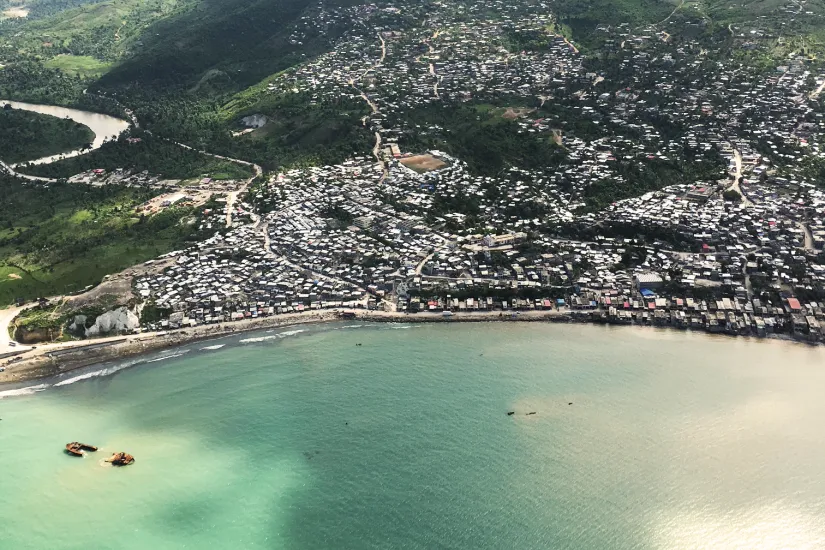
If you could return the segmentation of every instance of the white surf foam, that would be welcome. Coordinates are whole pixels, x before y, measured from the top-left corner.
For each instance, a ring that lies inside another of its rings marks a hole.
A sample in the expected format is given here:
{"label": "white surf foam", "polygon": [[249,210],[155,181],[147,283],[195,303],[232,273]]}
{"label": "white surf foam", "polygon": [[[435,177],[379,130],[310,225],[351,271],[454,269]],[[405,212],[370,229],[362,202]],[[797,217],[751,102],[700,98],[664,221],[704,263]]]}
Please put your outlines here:
{"label": "white surf foam", "polygon": [[108,376],[142,362],[144,361],[139,359],[137,360],[129,361],[106,368],[89,372],[66,379],[54,384],[54,387],[59,387],[69,385],[80,381],[103,376]]}
{"label": "white surf foam", "polygon": [[258,343],[266,341],[281,339],[287,337],[297,335],[306,331],[303,329],[299,329],[295,330],[287,331],[267,336],[258,337],[243,339],[238,342],[240,343]]}
{"label": "white surf foam", "polygon": [[146,363],[152,363],[179,357],[189,352],[191,350],[180,350],[179,352],[161,356],[146,361]]}
{"label": "white surf foam", "polygon": [[8,397],[12,397],[33,394],[44,390],[50,387],[47,383],[38,385],[27,387],[11,390],[0,391],[0,399]]}

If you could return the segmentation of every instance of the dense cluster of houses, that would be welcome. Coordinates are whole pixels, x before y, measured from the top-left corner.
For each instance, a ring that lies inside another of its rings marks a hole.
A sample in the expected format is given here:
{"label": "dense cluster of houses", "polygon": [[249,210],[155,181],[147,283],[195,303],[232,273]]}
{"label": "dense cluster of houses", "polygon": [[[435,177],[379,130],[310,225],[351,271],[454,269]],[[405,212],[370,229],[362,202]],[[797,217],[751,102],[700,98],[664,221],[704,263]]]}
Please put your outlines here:
{"label": "dense cluster of houses", "polygon": [[[324,11],[323,26],[298,25],[290,38],[297,42],[331,30],[340,19],[358,20],[330,52],[268,81],[266,94],[307,93],[317,104],[365,100],[372,112],[362,122],[378,135],[375,151],[339,164],[287,170],[251,192],[244,202],[201,218],[206,228],[222,226],[223,216],[236,221],[231,230],[173,256],[176,263],[162,274],[137,279],[136,290],[147,302],[172,313],[164,326],[179,326],[326,308],[373,308],[409,312],[443,312],[548,310],[589,321],[662,325],[746,335],[788,334],[818,342],[825,292],[825,196],[816,179],[825,162],[818,136],[825,127],[819,95],[825,82],[802,56],[792,56],[768,75],[739,62],[708,54],[707,45],[684,38],[674,45],[667,34],[653,29],[604,28],[606,46],[617,60],[611,67],[589,68],[570,42],[553,34],[549,8],[482,3],[461,5],[400,3]],[[477,175],[461,160],[442,151],[405,151],[404,136],[417,132],[449,138],[447,129],[412,125],[403,114],[424,105],[451,105],[487,101],[516,105],[495,115],[512,119],[515,133],[543,134],[547,144],[564,152],[560,165],[545,169],[506,168],[496,175]],[[698,174],[594,210],[589,202],[594,184],[633,188],[635,175],[662,166],[680,174]],[[515,49],[521,39],[543,38],[542,47]],[[557,114],[548,116],[524,105],[551,106]],[[746,50],[760,38],[751,34],[739,44]]]}

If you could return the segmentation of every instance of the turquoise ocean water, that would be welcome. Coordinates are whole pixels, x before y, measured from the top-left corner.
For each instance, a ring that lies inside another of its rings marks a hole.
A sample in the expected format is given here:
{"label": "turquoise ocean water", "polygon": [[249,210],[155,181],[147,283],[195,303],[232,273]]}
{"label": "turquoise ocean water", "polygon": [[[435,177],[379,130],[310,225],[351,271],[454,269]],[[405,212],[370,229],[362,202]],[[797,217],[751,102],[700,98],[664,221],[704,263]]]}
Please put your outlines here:
{"label": "turquoise ocean water", "polygon": [[[149,355],[127,369],[118,363],[68,374],[39,391],[0,389],[0,549],[374,549],[825,549],[825,350],[797,344],[750,341],[670,331],[567,325],[489,323],[445,325],[330,325],[295,327],[235,336]],[[64,444],[75,439],[102,447],[100,452],[77,460],[61,453]],[[136,455],[136,465],[119,469],[101,465],[101,459],[121,449]]]}

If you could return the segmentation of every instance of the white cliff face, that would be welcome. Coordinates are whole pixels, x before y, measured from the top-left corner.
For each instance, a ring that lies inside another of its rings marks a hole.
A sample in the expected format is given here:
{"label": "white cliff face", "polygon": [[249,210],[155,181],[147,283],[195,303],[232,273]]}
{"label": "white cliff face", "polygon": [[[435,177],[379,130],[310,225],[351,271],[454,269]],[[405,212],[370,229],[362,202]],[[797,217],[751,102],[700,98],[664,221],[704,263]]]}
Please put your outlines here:
{"label": "white cliff face", "polygon": [[104,313],[96,318],[94,325],[87,329],[85,333],[86,337],[94,337],[115,334],[125,331],[131,331],[136,330],[139,326],[139,319],[136,314],[125,307],[120,308]]}

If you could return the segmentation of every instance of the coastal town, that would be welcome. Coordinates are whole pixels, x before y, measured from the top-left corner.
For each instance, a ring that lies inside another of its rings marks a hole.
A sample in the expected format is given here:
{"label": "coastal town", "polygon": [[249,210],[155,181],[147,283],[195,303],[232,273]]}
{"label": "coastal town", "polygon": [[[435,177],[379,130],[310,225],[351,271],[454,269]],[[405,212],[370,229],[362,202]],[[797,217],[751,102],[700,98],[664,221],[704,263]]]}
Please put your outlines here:
{"label": "coastal town", "polygon": [[2,457],[0,548],[74,549],[283,548],[296,549],[825,549],[825,440],[821,436],[825,382],[825,0],[0,0],[0,442]]}
{"label": "coastal town", "polygon": [[[461,24],[445,10],[411,33],[388,30],[397,11],[390,6],[370,12],[363,31],[317,59],[268,83],[270,94],[310,92],[316,102],[365,100],[373,113],[362,121],[377,136],[374,151],[339,165],[287,170],[251,192],[234,216],[259,211],[260,218],[180,256],[177,265],[162,276],[135,282],[140,295],[175,313],[170,326],[329,308],[435,313],[449,317],[469,312],[548,311],[587,321],[664,326],[752,336],[785,334],[809,341],[821,340],[825,196],[812,173],[825,154],[816,138],[825,124],[818,96],[825,79],[801,53],[768,71],[752,71],[743,63],[720,61],[689,40],[674,44],[661,29],[604,28],[605,45],[623,60],[608,73],[591,71],[573,43],[546,30],[554,23],[551,15],[524,16],[522,8],[497,4],[503,19]],[[514,105],[492,113],[516,122],[519,133],[545,136],[565,158],[554,168],[509,167],[495,176],[480,175],[461,159],[439,150],[413,149],[411,135],[447,133],[442,127],[410,127],[405,112],[432,104],[455,105],[504,99]],[[669,164],[703,178],[670,185],[594,208],[590,190],[606,180],[617,186],[634,175]],[[501,44],[509,34],[545,39],[543,49],[512,52]],[[743,51],[757,46],[762,29],[734,29]],[[556,117],[541,116],[536,107],[556,105]]]}
{"label": "coastal town", "polygon": [[[766,68],[750,65],[747,58],[770,32],[757,23],[728,30],[740,58],[724,58],[699,39],[671,37],[664,25],[599,27],[600,41],[610,60],[588,57],[557,29],[551,5],[513,6],[502,2],[435,6],[413,24],[403,15],[423,9],[402,2],[328,10],[312,18],[326,25],[298,24],[290,37],[298,42],[346,19],[354,28],[328,52],[267,80],[258,93],[272,95],[307,94],[319,105],[362,102],[369,112],[358,122],[375,137],[374,148],[339,164],[292,167],[246,182],[195,181],[185,187],[144,173],[98,171],[77,175],[72,181],[89,185],[130,184],[167,190],[153,212],[182,200],[203,207],[197,223],[208,238],[156,260],[163,268],[141,270],[130,283],[143,312],[138,325],[118,328],[125,333],[163,333],[211,325],[323,312],[382,320],[539,319],[666,327],[754,337],[786,336],[813,343],[823,341],[825,323],[825,143],[820,142],[825,122],[821,93],[825,87],[825,67],[803,51],[793,51]],[[452,109],[480,125],[489,133],[508,132],[528,154],[522,164],[488,169],[496,154],[465,159],[461,148],[438,145],[453,143],[456,121],[442,114]],[[265,116],[245,117],[248,133],[266,124]]]}

